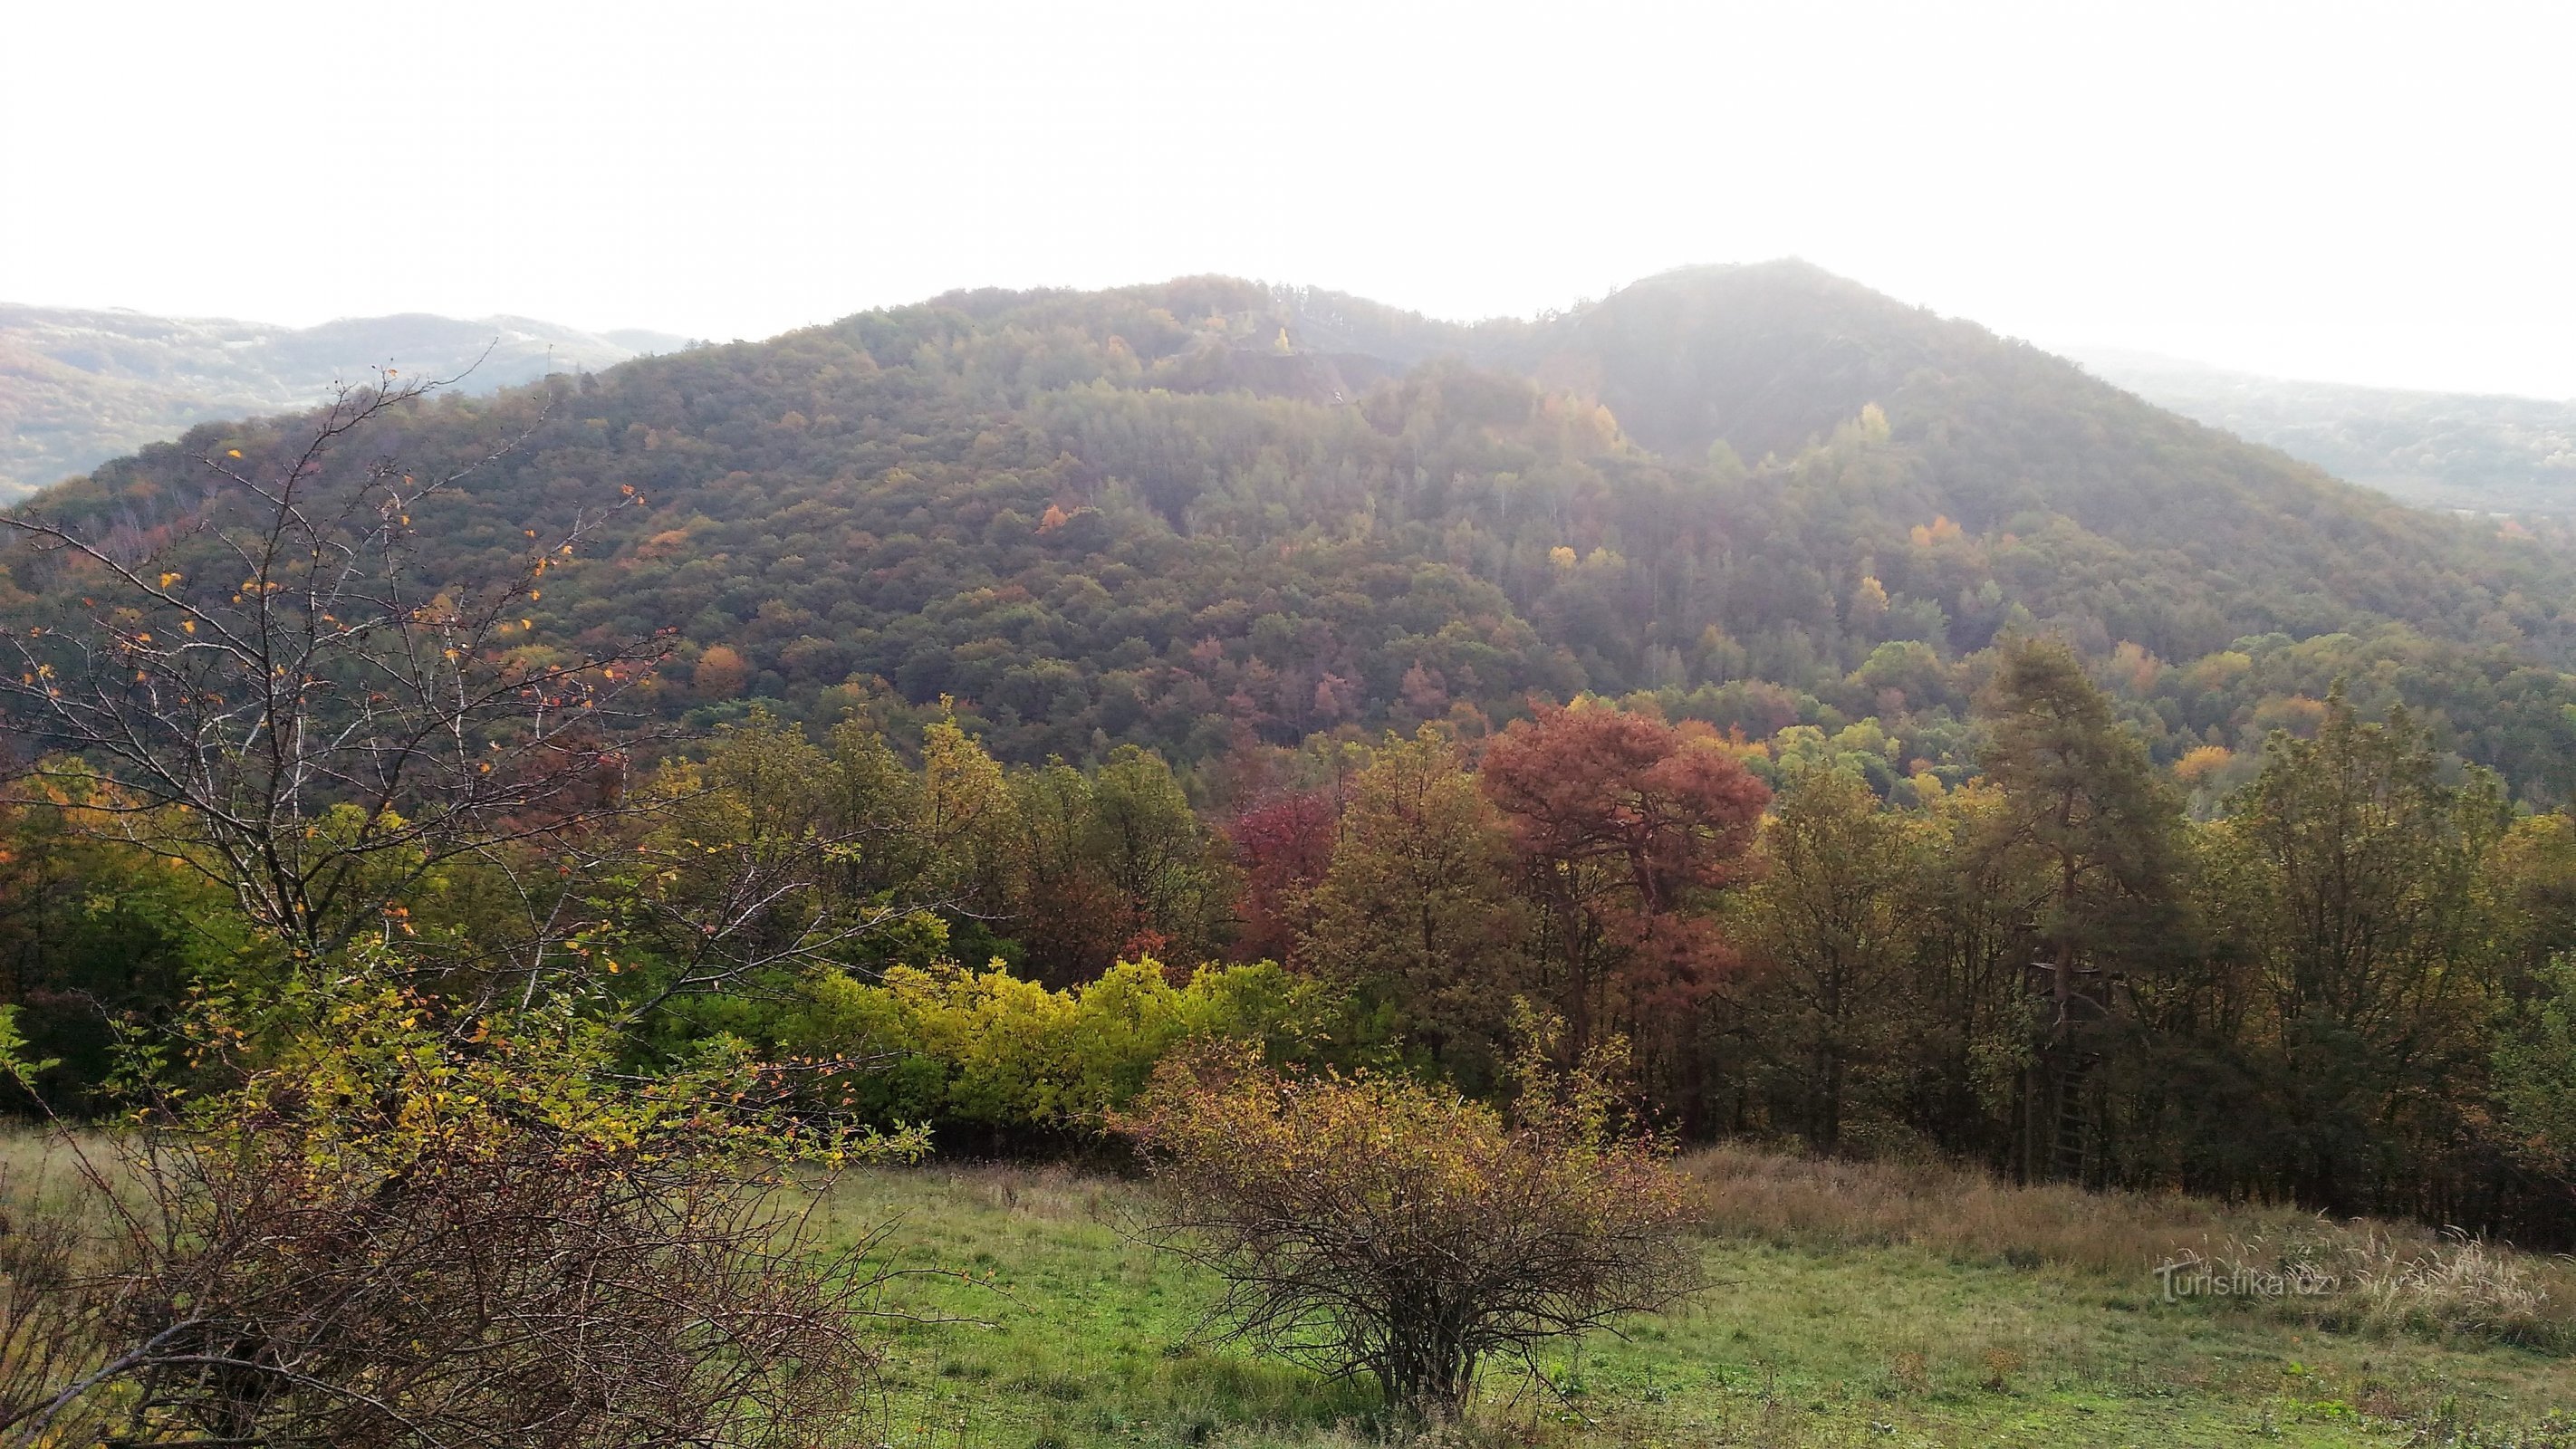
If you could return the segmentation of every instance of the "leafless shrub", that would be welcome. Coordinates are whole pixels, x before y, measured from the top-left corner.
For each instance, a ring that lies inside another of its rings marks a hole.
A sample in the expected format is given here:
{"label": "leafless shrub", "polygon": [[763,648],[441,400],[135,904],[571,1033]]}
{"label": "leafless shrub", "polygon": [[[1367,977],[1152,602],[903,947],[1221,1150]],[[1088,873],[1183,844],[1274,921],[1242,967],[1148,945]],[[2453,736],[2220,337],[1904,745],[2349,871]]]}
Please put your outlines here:
{"label": "leafless shrub", "polygon": [[68,1378],[97,1355],[99,1330],[78,1289],[93,1268],[95,1241],[58,1202],[47,1203],[41,1176],[32,1180],[0,1168],[0,1424],[14,1423],[40,1408]]}
{"label": "leafless shrub", "polygon": [[[544,844],[614,808],[629,746],[601,718],[658,657],[658,643],[592,654],[527,646],[544,574],[572,563],[609,514],[637,502],[631,492],[527,542],[493,577],[472,581],[423,577],[414,515],[521,440],[503,441],[487,459],[432,477],[352,453],[366,434],[443,385],[387,379],[375,388],[343,388],[306,434],[203,455],[204,495],[181,516],[149,533],[25,508],[0,514],[0,528],[35,555],[20,567],[56,618],[0,626],[0,725],[28,755],[11,766],[19,792],[42,804],[79,804],[81,824],[195,868],[232,893],[247,921],[292,949],[319,957],[395,925],[394,902],[446,862]],[[540,918],[558,912],[557,892],[538,886],[529,901]]]}
{"label": "leafless shrub", "polygon": [[885,1276],[864,1261],[874,1242],[822,1253],[780,1154],[800,1154],[795,1127],[741,1116],[763,1085],[761,1072],[722,1061],[638,1087],[617,1082],[604,1036],[566,1021],[500,1022],[469,1050],[415,996],[386,992],[334,998],[316,1026],[239,1086],[194,1108],[162,1109],[97,1143],[61,1139],[82,1188],[75,1215],[13,1217],[0,1245],[0,1446],[85,1443],[483,1449],[665,1444],[784,1449],[840,1443],[865,1402],[877,1359],[863,1330]]}

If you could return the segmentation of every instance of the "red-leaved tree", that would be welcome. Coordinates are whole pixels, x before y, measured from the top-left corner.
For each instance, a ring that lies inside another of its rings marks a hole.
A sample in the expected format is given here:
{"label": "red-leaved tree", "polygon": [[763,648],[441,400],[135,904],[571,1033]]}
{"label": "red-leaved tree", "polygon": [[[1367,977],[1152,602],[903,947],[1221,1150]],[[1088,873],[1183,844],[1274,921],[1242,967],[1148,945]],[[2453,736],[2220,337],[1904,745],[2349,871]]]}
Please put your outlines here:
{"label": "red-leaved tree", "polygon": [[1713,733],[1603,706],[1542,709],[1535,719],[1515,722],[1489,746],[1480,771],[1483,787],[1505,818],[1540,925],[1536,952],[1578,1054],[1609,1033],[1625,1032],[1636,1042],[1649,1069],[1675,1045],[1696,1008],[1737,961],[1708,910],[1713,892],[1739,877],[1770,794]]}
{"label": "red-leaved tree", "polygon": [[1269,795],[1233,817],[1223,828],[1240,875],[1235,951],[1246,959],[1268,959],[1288,964],[1296,954],[1305,898],[1324,878],[1331,865],[1339,831],[1339,811],[1331,794],[1325,791],[1286,791]]}

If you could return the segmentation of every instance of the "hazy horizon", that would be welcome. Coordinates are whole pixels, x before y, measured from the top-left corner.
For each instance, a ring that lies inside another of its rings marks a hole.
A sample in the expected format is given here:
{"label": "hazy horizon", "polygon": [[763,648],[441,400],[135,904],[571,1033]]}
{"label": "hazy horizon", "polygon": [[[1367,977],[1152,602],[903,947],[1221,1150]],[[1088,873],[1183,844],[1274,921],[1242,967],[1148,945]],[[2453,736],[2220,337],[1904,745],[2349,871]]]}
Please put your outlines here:
{"label": "hazy horizon", "polygon": [[[2049,345],[2047,349],[2089,368],[2096,359],[2120,358],[2128,361],[2193,368],[2227,376],[2272,377],[2276,380],[2422,393],[2514,397],[2551,402],[2576,402],[2576,395],[2562,400],[2539,394],[2481,389],[2412,388],[2399,384],[2349,382],[2344,380],[2267,374],[2195,357],[2125,345],[2080,340]],[[367,315],[344,314],[308,323],[282,323],[267,319],[192,313],[149,313],[136,308],[65,303],[29,303],[0,296],[0,306],[28,306],[54,310],[128,314],[200,322],[276,327],[303,330],[393,316],[446,316],[415,311]],[[556,319],[506,313],[494,313],[455,321],[518,321],[551,325],[606,339],[642,334],[657,335],[676,341],[729,341],[735,339],[702,339],[640,327],[575,328]],[[1172,280],[1167,278],[1108,284],[1111,288]],[[1491,318],[1456,317],[1435,319],[1460,323],[1473,323]],[[1297,285],[1290,279],[1251,279],[1270,284]],[[797,326],[822,325],[836,318],[821,318]],[[740,339],[757,341],[777,334],[765,334],[761,337]],[[1392,305],[1402,305],[1383,298],[1371,298]],[[924,297],[909,299],[912,303],[932,300]],[[879,305],[902,306],[903,301]],[[1796,257],[1769,260],[1804,260]],[[1575,299],[1578,303],[1597,299]]]}
{"label": "hazy horizon", "polygon": [[2272,376],[2423,390],[2576,397],[2576,278],[2558,259],[2576,202],[2546,182],[2563,167],[2553,65],[2576,39],[2576,14],[2532,4],[2444,12],[2315,5],[2069,11],[2058,7],[1609,7],[1576,24],[1542,7],[951,7],[456,5],[429,17],[287,3],[241,13],[40,11],[15,26],[25,59],[0,103],[0,185],[22,213],[0,236],[0,295],[19,302],[297,325],[392,313],[528,317],[582,330],[753,338],[967,286],[1095,288],[1213,272],[1326,287],[1448,319],[1533,315],[1681,265],[1797,256],[1894,296],[2059,351],[2123,348]]}

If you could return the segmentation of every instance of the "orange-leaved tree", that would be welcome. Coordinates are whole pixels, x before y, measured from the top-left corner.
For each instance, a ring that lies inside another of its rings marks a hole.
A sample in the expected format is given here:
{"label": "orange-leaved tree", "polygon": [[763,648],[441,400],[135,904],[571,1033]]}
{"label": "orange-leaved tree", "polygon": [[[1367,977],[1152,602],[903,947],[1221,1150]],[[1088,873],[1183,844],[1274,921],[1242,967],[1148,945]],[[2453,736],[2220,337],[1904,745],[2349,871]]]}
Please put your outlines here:
{"label": "orange-leaved tree", "polygon": [[1647,1074],[1671,1073],[1683,1055],[1680,1034],[1738,957],[1717,929],[1714,893],[1741,876],[1770,792],[1706,726],[1673,726],[1642,714],[1587,704],[1542,708],[1535,719],[1516,722],[1489,745],[1479,775],[1518,850],[1525,888],[1539,911],[1537,958],[1548,971],[1555,1004],[1571,1025],[1570,1044],[1576,1055],[1615,1032],[1635,1040]]}

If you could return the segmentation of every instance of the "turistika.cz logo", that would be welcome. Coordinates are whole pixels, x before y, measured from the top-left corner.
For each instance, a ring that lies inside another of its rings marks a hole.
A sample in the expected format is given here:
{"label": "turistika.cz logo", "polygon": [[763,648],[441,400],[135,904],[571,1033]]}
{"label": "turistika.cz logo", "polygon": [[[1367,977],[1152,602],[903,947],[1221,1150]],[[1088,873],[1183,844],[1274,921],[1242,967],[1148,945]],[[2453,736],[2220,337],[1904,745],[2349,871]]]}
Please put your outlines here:
{"label": "turistika.cz logo", "polygon": [[2164,1303],[2174,1304],[2191,1297],[2278,1298],[2332,1295],[2340,1286],[2339,1277],[2301,1265],[2277,1271],[2263,1271],[2241,1264],[2223,1264],[2194,1256],[2163,1263],[2155,1269]]}

